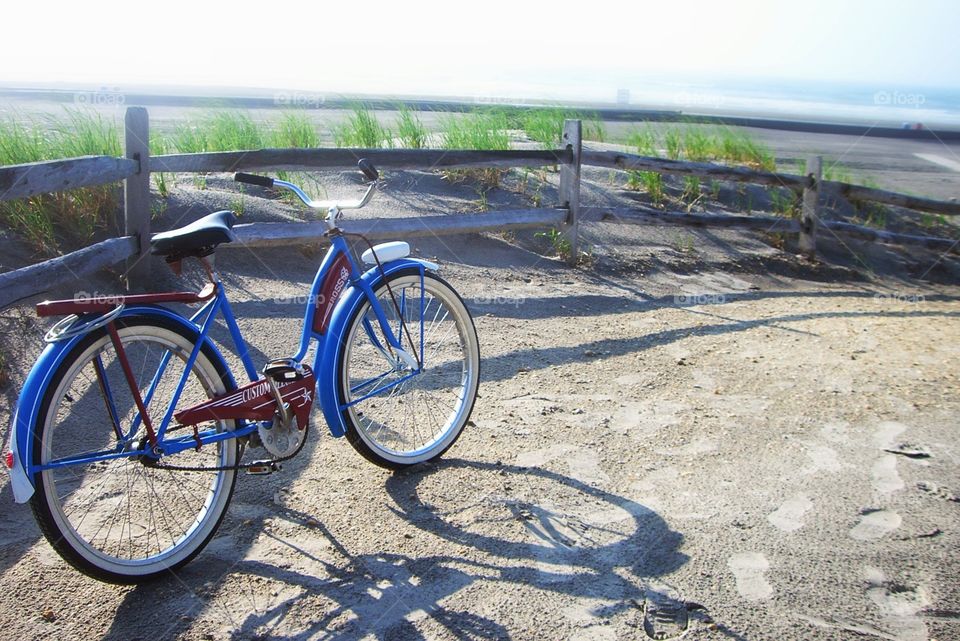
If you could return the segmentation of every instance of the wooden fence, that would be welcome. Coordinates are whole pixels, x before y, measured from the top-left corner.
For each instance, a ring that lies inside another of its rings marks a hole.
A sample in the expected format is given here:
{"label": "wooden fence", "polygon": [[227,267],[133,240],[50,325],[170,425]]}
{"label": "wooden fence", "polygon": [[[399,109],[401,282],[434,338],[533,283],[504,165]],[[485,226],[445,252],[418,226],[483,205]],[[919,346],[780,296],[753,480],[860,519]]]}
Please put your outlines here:
{"label": "wooden fence", "polygon": [[[552,227],[560,229],[570,244],[572,258],[578,256],[579,224],[588,221],[634,224],[672,224],[737,228],[799,234],[800,250],[813,255],[819,228],[871,241],[922,246],[945,251],[956,250],[957,242],[949,239],[901,234],[841,222],[821,220],[819,213],[821,189],[829,185],[848,199],[886,204],[944,215],[960,215],[960,205],[838,182],[822,181],[820,158],[809,159],[805,175],[768,172],[708,163],[661,159],[616,152],[583,150],[580,120],[566,121],[559,150],[503,150],[277,149],[149,156],[149,117],[143,107],[129,107],[124,117],[125,158],[88,157],[0,167],[0,202],[45,193],[124,181],[124,237],[111,239],[35,265],[0,274],[0,308],[125,260],[127,285],[142,287],[149,283],[150,173],[167,172],[299,171],[353,167],[362,156],[384,169],[449,169],[487,167],[560,167],[559,201],[555,207],[470,214],[346,221],[343,228],[361,227],[373,239],[423,235],[435,235]],[[679,213],[639,208],[580,207],[580,173],[584,165],[629,171],[637,170],[788,188],[802,195],[802,215],[797,219],[769,216]],[[249,246],[281,245],[318,239],[326,228],[320,223],[254,223],[235,226],[240,243]]]}

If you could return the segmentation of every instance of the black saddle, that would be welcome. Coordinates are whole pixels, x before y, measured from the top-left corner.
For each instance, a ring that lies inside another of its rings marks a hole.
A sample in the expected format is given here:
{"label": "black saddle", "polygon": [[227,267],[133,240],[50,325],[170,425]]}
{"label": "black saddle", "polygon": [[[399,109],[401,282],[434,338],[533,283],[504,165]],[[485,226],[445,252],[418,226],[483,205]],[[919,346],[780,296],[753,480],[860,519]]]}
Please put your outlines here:
{"label": "black saddle", "polygon": [[219,244],[238,240],[232,229],[236,221],[235,215],[230,211],[220,211],[204,217],[194,222],[182,227],[154,235],[151,240],[151,254],[165,256],[176,259],[185,257],[209,255]]}

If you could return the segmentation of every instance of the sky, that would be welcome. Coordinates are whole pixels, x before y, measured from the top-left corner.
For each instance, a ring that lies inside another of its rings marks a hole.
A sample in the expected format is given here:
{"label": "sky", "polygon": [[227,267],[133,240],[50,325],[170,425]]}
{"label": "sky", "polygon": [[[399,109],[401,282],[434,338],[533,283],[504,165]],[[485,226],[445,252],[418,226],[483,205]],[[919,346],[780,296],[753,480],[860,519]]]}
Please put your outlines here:
{"label": "sky", "polygon": [[7,3],[4,8],[5,33],[0,43],[0,82],[23,84],[57,82],[88,86],[168,85],[281,88],[310,92],[476,96],[595,93],[613,98],[617,88],[637,88],[651,82],[718,82],[727,78],[782,81],[803,80],[864,85],[886,91],[907,91],[915,87],[960,88],[960,3],[956,0],[871,1],[808,0],[804,2],[686,1],[673,3],[633,2],[522,3],[487,0],[472,2],[330,2],[227,4],[168,0],[164,3],[102,2],[65,3],[34,0]]}

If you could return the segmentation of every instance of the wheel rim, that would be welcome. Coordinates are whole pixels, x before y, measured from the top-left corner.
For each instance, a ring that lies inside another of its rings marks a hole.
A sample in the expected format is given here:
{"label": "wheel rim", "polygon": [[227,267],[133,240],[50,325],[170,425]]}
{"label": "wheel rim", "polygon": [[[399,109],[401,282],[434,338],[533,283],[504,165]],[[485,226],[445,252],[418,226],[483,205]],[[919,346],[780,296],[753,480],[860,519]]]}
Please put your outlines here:
{"label": "wheel rim", "polygon": [[[51,514],[65,542],[86,561],[109,572],[132,575],[145,574],[171,566],[188,557],[204,543],[220,519],[232,488],[233,472],[176,472],[147,466],[135,458],[122,458],[79,466],[49,469],[41,473],[44,495]],[[88,347],[75,361],[54,392],[44,425],[40,457],[43,464],[84,451],[102,451],[117,444],[111,416],[97,380],[95,360],[99,356],[121,425],[128,431],[136,409],[109,338],[104,336]],[[173,354],[147,410],[155,426],[159,423],[192,348],[187,338],[160,327],[128,327],[118,329],[133,372],[144,396],[161,355],[167,351]],[[201,353],[181,397],[180,407],[202,401],[225,389],[212,365]],[[228,465],[235,462],[235,446],[205,446],[204,451],[179,454],[166,462],[176,465]],[[142,425],[132,443],[142,438],[145,431]]]}
{"label": "wheel rim", "polygon": [[389,372],[391,364],[371,339],[371,331],[381,346],[387,345],[369,303],[364,303],[348,332],[341,385],[346,403],[354,402],[375,389],[396,383],[392,388],[379,395],[358,402],[347,409],[351,423],[364,443],[378,455],[394,463],[414,463],[431,458],[444,449],[457,437],[471,411],[477,384],[479,361],[476,337],[468,312],[454,291],[437,280],[426,276],[422,286],[419,274],[394,278],[390,283],[410,336],[400,330],[400,316],[386,287],[382,287],[376,294],[395,333],[402,333],[401,345],[412,355],[421,355],[424,371],[398,383],[408,372],[394,370]]}

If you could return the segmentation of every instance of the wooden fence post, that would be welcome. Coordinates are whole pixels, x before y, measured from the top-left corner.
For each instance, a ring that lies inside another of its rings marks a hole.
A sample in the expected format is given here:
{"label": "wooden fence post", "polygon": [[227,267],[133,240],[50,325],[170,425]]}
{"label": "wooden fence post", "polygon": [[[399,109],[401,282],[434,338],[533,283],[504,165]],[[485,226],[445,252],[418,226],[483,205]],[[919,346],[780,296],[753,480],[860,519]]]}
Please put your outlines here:
{"label": "wooden fence post", "polygon": [[582,144],[582,124],[580,120],[565,120],[561,143],[572,153],[572,161],[561,165],[560,174],[559,197],[561,207],[568,209],[567,219],[562,226],[562,232],[569,246],[568,264],[574,265],[578,262],[579,254],[579,237],[580,187]]}
{"label": "wooden fence post", "polygon": [[799,237],[799,251],[810,259],[814,259],[816,252],[816,236],[819,223],[819,199],[822,174],[822,156],[810,156],[806,164],[806,173],[809,183],[803,190],[802,203],[801,226]]}
{"label": "wooden fence post", "polygon": [[139,163],[138,172],[124,180],[124,234],[137,238],[137,252],[127,260],[125,273],[127,288],[144,288],[149,284],[150,270],[149,245],[150,237],[150,180],[149,157],[149,122],[147,110],[142,107],[127,107],[125,114],[125,156]]}

